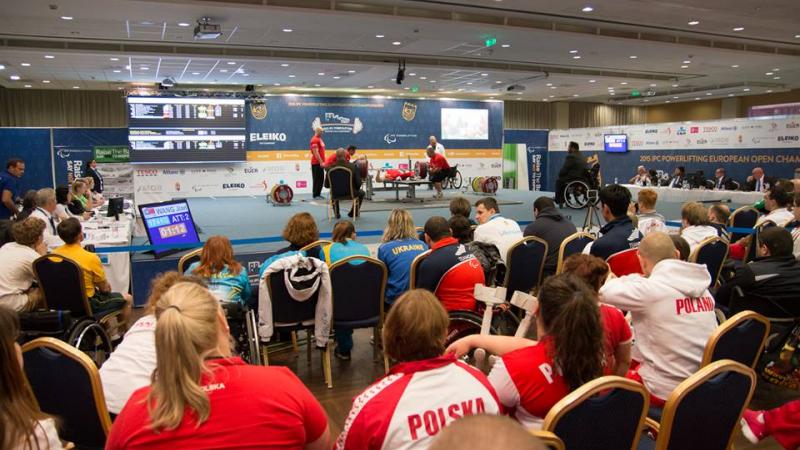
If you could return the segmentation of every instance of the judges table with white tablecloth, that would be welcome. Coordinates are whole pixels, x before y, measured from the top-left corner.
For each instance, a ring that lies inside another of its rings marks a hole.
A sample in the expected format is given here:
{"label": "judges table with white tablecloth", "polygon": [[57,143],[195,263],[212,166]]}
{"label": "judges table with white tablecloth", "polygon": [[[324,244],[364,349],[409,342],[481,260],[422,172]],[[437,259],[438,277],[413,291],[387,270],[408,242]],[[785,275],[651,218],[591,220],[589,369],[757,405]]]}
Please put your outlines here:
{"label": "judges table with white tablecloth", "polygon": [[[124,247],[131,245],[134,226],[135,222],[132,208],[126,200],[125,213],[120,215],[118,220],[113,217],[106,217],[106,207],[100,207],[93,218],[82,223],[85,236],[83,246],[91,244],[97,248]],[[125,293],[130,291],[131,273],[130,252],[98,253],[112,291]]]}
{"label": "judges table with white tablecloth", "polygon": [[681,203],[692,201],[711,202],[730,202],[738,204],[753,204],[763,199],[764,193],[755,192],[699,189],[686,189],[666,187],[646,187],[629,184],[622,184],[631,191],[633,198],[637,196],[639,191],[646,188],[650,188],[656,190],[658,194],[658,201]]}

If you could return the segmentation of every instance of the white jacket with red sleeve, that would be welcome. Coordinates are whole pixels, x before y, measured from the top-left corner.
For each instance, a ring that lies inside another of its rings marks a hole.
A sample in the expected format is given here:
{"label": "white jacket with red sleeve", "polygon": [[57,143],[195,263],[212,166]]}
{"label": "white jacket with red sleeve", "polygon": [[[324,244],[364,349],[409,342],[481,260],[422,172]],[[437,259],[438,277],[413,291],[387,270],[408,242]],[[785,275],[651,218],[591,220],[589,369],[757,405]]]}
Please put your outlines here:
{"label": "white jacket with red sleeve", "polygon": [[477,414],[503,414],[502,407],[493,388],[484,374],[475,368],[456,360],[452,355],[432,359],[402,363],[393,367],[387,375],[356,397],[341,434],[338,438],[335,446],[335,450],[378,450],[382,449],[403,450],[419,450],[428,448],[434,437],[441,429],[462,416]]}

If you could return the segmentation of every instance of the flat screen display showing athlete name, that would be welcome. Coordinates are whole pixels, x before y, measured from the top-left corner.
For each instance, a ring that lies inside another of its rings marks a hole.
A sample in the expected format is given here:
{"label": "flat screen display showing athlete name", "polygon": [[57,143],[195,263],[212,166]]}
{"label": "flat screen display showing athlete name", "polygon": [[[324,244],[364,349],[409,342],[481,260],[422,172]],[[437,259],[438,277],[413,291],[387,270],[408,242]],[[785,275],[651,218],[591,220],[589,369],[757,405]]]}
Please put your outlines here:
{"label": "flat screen display showing athlete name", "polygon": [[624,153],[628,151],[628,146],[627,135],[621,134],[615,134],[611,135],[604,135],[604,148],[605,152],[612,153]]}
{"label": "flat screen display showing athlete name", "polygon": [[[139,205],[142,220],[152,245],[169,244],[191,244],[198,243],[199,239],[188,203],[184,200],[177,200],[168,202],[143,205]],[[155,249],[156,256],[177,251],[181,249]]]}
{"label": "flat screen display showing athlete name", "polygon": [[246,161],[245,134],[245,104],[243,99],[219,98],[141,97],[128,97],[129,131],[131,162],[136,163],[203,162]]}

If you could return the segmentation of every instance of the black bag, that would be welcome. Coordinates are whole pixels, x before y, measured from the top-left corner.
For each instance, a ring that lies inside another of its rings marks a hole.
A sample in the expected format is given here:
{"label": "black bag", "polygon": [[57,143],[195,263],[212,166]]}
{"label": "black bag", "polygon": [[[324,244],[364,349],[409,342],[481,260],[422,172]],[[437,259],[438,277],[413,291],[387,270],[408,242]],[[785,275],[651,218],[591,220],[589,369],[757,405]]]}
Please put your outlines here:
{"label": "black bag", "polygon": [[69,330],[74,321],[70,311],[62,311],[40,310],[41,311],[26,312],[20,313],[19,316],[23,340],[28,341],[40,337],[50,337],[63,338]]}

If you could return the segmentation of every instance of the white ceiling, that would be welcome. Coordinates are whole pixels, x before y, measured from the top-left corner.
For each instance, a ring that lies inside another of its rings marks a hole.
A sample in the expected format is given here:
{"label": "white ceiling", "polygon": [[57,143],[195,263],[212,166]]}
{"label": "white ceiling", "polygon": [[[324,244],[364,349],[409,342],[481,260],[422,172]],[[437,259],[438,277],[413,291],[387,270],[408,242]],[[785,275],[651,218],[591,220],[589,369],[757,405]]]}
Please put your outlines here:
{"label": "white ceiling", "polygon": [[[773,0],[767,5],[739,0],[705,0],[700,8],[692,1],[605,0],[596,4],[587,1],[475,0],[461,2],[397,1],[367,1],[332,4],[325,0],[265,0],[268,6],[237,3],[117,0],[25,1],[0,0],[0,65],[0,85],[8,88],[113,90],[152,85],[171,75],[181,88],[238,89],[247,84],[259,85],[259,91],[275,92],[517,99],[595,101],[627,98],[632,90],[654,90],[657,96],[633,102],[677,101],[781,91],[800,87],[800,1]],[[194,40],[192,26],[203,15],[222,25],[223,36],[215,41]],[[394,82],[398,58],[407,57],[406,81],[400,87]],[[513,83],[526,86],[524,93],[506,93],[505,88]],[[487,37],[497,37],[497,45],[487,50],[483,43]],[[589,3],[596,9],[589,14],[580,10]],[[269,6],[276,3],[316,8]],[[689,27],[690,20],[701,22]]]}

